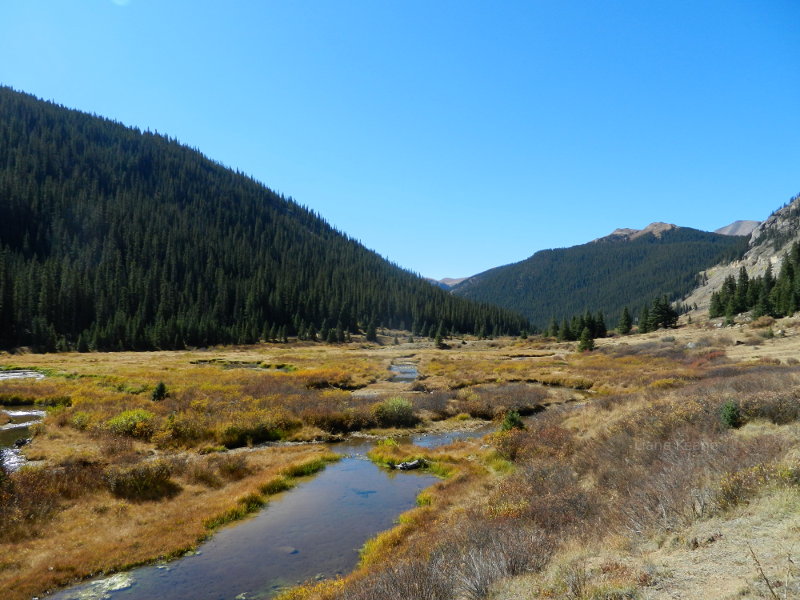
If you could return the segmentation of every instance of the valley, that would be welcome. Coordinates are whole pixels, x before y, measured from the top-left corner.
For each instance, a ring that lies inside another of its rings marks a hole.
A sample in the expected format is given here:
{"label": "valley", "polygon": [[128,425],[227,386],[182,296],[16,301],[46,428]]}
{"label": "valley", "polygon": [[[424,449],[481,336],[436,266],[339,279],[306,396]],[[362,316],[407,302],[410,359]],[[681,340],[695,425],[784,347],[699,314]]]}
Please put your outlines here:
{"label": "valley", "polygon": [[[0,380],[0,401],[47,410],[43,424],[32,426],[33,441],[21,449],[31,464],[8,476],[3,487],[0,586],[22,600],[100,574],[122,573],[110,582],[81,587],[81,597],[146,597],[149,584],[129,568],[155,562],[153,582],[189,572],[175,558],[215,571],[213,553],[205,560],[204,539],[243,556],[263,555],[242,538],[272,511],[280,521],[315,533],[321,528],[299,514],[281,517],[295,494],[318,485],[348,485],[344,472],[370,458],[373,481],[410,482],[404,505],[377,501],[387,518],[346,567],[311,566],[307,573],[247,588],[242,577],[207,597],[254,598],[407,598],[421,585],[435,598],[633,597],[637,598],[770,596],[747,544],[771,581],[796,591],[792,544],[799,541],[792,519],[800,499],[798,453],[800,319],[718,326],[720,322],[684,322],[676,329],[598,339],[593,352],[577,352],[575,343],[539,337],[481,340],[470,336],[448,339],[449,351],[424,340],[394,345],[395,332],[381,331],[378,344],[358,340],[338,346],[299,342],[164,352],[2,355],[3,368],[34,370],[45,378]],[[386,478],[388,465],[424,457],[427,471]],[[281,541],[288,561],[306,560],[307,546]],[[740,420],[732,426],[722,421],[722,406],[735,401]],[[346,505],[383,494],[365,478],[374,494],[342,496]],[[697,579],[686,571],[699,560],[708,566],[708,575]],[[525,429],[504,426],[511,411],[521,414]],[[348,524],[343,512],[322,513],[326,522]],[[163,381],[167,397],[154,401],[152,391]],[[317,502],[338,497],[329,491],[310,494]],[[246,568],[247,560],[233,560],[232,574]],[[418,376],[397,379],[398,365]],[[306,586],[280,591],[307,578]],[[190,593],[202,599],[202,584]]]}

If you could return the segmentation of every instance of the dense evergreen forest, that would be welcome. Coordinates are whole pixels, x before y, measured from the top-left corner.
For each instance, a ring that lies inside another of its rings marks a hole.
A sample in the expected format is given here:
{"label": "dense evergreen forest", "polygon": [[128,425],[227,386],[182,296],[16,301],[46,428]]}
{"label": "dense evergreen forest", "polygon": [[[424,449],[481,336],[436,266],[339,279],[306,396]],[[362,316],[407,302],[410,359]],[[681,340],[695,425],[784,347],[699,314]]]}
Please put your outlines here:
{"label": "dense evergreen forest", "polygon": [[30,346],[37,350],[148,349],[278,340],[299,334],[309,338],[324,330],[327,341],[337,341],[353,331],[373,331],[380,326],[428,331],[514,333],[530,328],[524,318],[507,310],[455,297],[389,262],[333,228],[308,209],[170,139],[49,103],[7,88],[0,88],[0,346]]}
{"label": "dense evergreen forest", "polygon": [[711,318],[726,316],[730,320],[737,314],[747,311],[753,311],[753,317],[767,316],[780,317],[792,315],[800,309],[800,243],[796,242],[791,247],[790,251],[784,254],[777,279],[774,275],[770,264],[764,275],[754,278],[750,278],[745,268],[741,268],[737,279],[732,274],[726,278],[721,289],[711,295],[709,314]]}
{"label": "dense evergreen forest", "polygon": [[698,272],[714,264],[738,259],[747,249],[747,237],[727,236],[686,228],[676,228],[657,235],[647,234],[634,239],[606,238],[574,247],[540,251],[524,261],[496,268],[470,278],[455,287],[454,294],[480,302],[490,302],[521,313],[543,330],[553,318],[560,322],[589,309],[602,312],[615,322],[626,306],[639,306],[649,298],[667,296],[671,300],[679,299],[696,285]]}

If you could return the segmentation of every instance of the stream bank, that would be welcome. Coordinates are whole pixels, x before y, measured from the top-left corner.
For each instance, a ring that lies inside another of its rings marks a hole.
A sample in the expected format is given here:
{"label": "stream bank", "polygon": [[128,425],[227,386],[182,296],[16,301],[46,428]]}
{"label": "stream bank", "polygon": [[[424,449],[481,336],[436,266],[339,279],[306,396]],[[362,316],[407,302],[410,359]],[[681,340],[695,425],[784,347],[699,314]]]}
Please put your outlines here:
{"label": "stream bank", "polygon": [[[358,564],[360,547],[374,535],[392,527],[398,515],[415,506],[417,495],[439,479],[433,475],[422,471],[400,472],[388,471],[373,464],[365,454],[374,446],[374,439],[351,439],[332,447],[343,459],[288,491],[273,497],[268,505],[253,517],[216,532],[210,540],[182,558],[166,563],[142,567],[104,579],[87,582],[52,594],[53,600],[150,600],[155,597],[164,600],[267,600],[286,587],[314,579],[330,578],[348,573]],[[481,430],[472,432],[452,432],[414,436],[409,441],[423,447],[433,447],[486,433]]]}

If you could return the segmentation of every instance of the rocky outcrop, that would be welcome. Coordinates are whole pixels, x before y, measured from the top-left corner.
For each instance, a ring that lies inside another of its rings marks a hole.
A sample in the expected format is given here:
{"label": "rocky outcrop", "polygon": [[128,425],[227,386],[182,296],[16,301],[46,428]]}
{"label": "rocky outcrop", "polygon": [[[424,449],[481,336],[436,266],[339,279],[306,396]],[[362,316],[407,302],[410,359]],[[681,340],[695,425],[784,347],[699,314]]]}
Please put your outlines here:
{"label": "rocky outcrop", "polygon": [[[720,288],[729,275],[737,276],[741,267],[745,267],[750,277],[762,276],[770,264],[777,275],[781,258],[795,241],[800,241],[800,194],[755,227],[750,235],[749,248],[742,259],[728,264],[715,266],[701,273],[704,283],[685,298],[684,303],[690,306],[697,305],[698,310],[702,312],[707,311],[712,293]],[[738,221],[730,226],[731,227],[737,223],[747,223]]]}

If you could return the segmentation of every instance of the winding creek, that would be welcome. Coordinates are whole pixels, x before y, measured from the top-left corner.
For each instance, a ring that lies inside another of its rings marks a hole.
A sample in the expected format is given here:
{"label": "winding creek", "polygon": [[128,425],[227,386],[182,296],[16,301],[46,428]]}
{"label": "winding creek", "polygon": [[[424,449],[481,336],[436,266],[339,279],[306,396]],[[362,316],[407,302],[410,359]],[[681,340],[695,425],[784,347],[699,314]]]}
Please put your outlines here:
{"label": "winding creek", "polygon": [[[48,597],[54,600],[97,600],[101,599],[138,600],[260,600],[272,597],[281,589],[314,578],[327,578],[345,574],[356,566],[360,547],[376,533],[391,528],[399,514],[413,507],[420,491],[436,482],[437,478],[427,473],[387,471],[376,466],[365,457],[374,442],[367,440],[354,440],[334,445],[332,449],[344,455],[343,459],[289,491],[277,496],[256,516],[217,532],[195,552],[172,562],[147,566],[57,592]],[[486,430],[416,436],[411,440],[418,445],[432,447],[460,439],[482,435]]]}
{"label": "winding creek", "polygon": [[[376,441],[371,439],[353,438],[331,447],[344,458],[300,483],[294,488],[271,498],[269,504],[255,516],[218,531],[195,551],[170,562],[145,566],[100,579],[91,580],[49,595],[52,600],[150,600],[266,600],[285,588],[313,579],[329,578],[348,573],[357,565],[360,549],[369,538],[393,526],[398,515],[414,506],[419,492],[437,481],[436,476],[423,472],[388,471],[373,464],[366,455]],[[30,436],[30,426],[42,420],[46,413],[28,406],[6,406],[0,408],[8,417],[8,422],[0,426],[0,458],[7,469],[16,470],[26,461],[16,445]],[[462,439],[480,437],[492,429],[489,424],[480,430],[421,434],[407,439],[418,446],[431,448]],[[390,366],[394,382],[410,382],[417,378],[417,367],[411,363]],[[0,373],[2,379],[25,377],[40,379],[44,376],[37,372],[7,371]]]}

